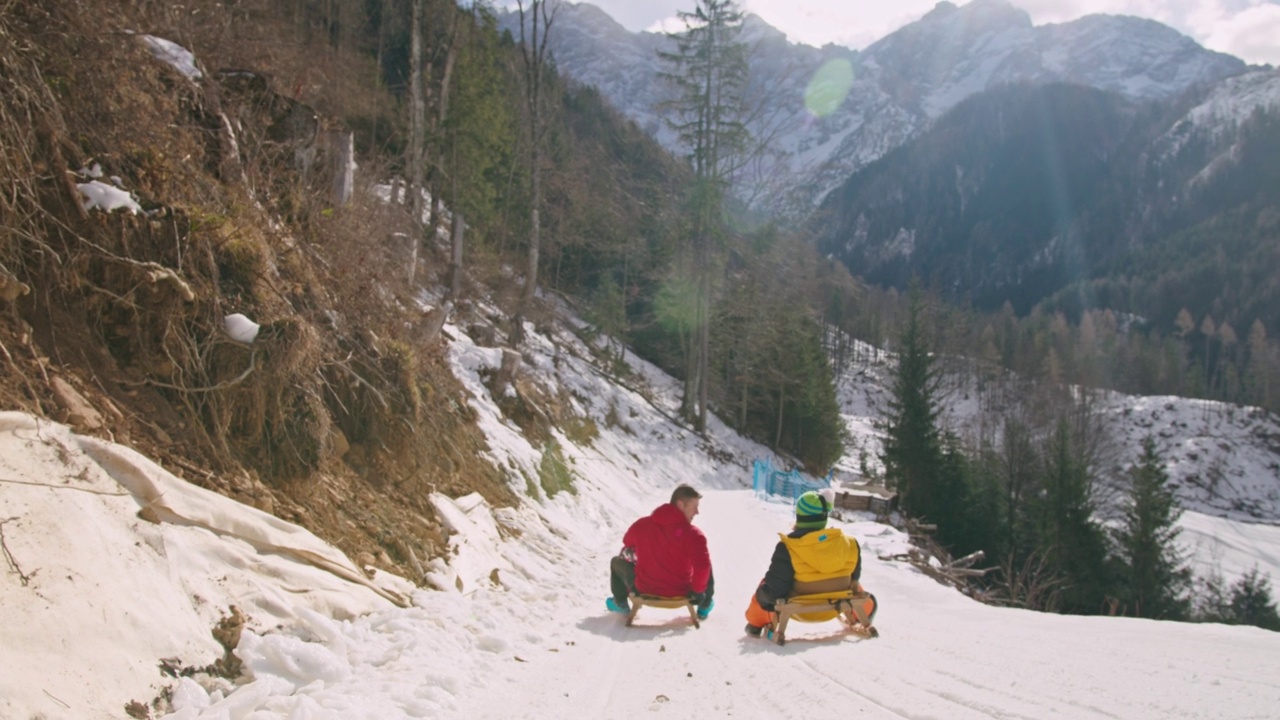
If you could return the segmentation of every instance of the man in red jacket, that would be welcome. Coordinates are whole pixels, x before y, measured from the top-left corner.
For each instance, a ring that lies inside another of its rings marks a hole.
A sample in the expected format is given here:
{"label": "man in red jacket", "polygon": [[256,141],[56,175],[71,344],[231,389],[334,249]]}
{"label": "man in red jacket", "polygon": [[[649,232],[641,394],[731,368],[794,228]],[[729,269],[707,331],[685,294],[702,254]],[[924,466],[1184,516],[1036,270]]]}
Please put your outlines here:
{"label": "man in red jacket", "polygon": [[634,522],[624,536],[622,553],[611,561],[611,597],[605,601],[610,612],[630,613],[628,597],[633,590],[638,593],[666,597],[690,597],[696,605],[699,619],[705,619],[713,607],[713,580],[706,538],[690,521],[698,514],[701,495],[692,487],[682,484],[673,491],[670,502],[659,507],[651,514]]}

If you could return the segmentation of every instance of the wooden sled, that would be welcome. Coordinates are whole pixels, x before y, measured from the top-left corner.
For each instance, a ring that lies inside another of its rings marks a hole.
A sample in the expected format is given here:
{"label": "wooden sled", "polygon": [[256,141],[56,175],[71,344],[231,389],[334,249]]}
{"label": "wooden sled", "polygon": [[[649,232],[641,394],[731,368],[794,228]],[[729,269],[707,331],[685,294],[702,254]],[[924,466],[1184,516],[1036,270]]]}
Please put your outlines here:
{"label": "wooden sled", "polygon": [[777,600],[771,618],[771,623],[767,630],[769,639],[781,647],[786,641],[785,633],[789,621],[793,619],[802,622],[824,622],[841,617],[852,633],[868,639],[878,637],[878,632],[871,623],[876,607],[876,600],[864,590],[848,590],[800,595]]}
{"label": "wooden sled", "polygon": [[643,594],[633,592],[629,597],[631,609],[626,621],[626,626],[631,626],[637,614],[642,607],[652,607],[670,609],[687,608],[694,627],[700,629],[700,623],[698,619],[695,605],[686,597],[679,596],[673,597],[667,597]]}

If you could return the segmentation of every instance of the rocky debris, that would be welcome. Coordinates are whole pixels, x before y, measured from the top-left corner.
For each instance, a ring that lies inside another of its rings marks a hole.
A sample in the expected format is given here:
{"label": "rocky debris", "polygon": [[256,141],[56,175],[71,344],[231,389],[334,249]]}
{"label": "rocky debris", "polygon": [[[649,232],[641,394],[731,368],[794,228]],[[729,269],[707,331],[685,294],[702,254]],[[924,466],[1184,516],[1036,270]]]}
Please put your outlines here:
{"label": "rocky debris", "polygon": [[55,399],[64,412],[64,417],[59,419],[78,430],[85,431],[100,430],[104,425],[103,418],[93,405],[66,380],[56,376],[50,378],[50,383]]}

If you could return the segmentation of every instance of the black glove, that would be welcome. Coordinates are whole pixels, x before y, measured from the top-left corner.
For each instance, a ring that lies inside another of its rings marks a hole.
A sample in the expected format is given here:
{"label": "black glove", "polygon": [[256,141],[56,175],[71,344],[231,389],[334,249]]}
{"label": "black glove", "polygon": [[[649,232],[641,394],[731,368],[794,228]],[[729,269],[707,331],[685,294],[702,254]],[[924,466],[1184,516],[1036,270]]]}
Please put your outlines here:
{"label": "black glove", "polygon": [[706,596],[705,592],[701,593],[695,592],[690,592],[688,598],[690,603],[696,606],[701,606],[706,604]]}

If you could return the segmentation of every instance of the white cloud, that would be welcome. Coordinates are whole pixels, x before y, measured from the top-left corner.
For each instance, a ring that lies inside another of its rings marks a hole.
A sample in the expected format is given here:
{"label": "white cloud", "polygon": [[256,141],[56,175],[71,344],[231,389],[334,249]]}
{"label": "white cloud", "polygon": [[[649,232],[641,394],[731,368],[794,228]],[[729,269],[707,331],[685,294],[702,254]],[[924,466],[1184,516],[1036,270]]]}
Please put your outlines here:
{"label": "white cloud", "polygon": [[592,0],[591,3],[603,9],[621,24],[633,31],[647,29],[656,22],[665,18],[674,17],[679,10],[688,10],[693,8],[693,0]]}
{"label": "white cloud", "polygon": [[1280,66],[1280,5],[1268,4],[1251,8],[1218,24],[1204,41],[1205,45],[1214,49],[1233,54],[1255,63],[1267,63]]}
{"label": "white cloud", "polygon": [[643,29],[649,32],[660,33],[674,33],[683,31],[685,27],[685,23],[679,18],[673,15],[656,21]]}
{"label": "white cloud", "polygon": [[744,8],[759,15],[783,32],[793,41],[816,45],[821,45],[831,42],[856,48],[862,48],[882,38],[903,25],[916,21],[935,6],[934,0],[901,0],[895,4],[868,0],[747,0],[743,4]]}

